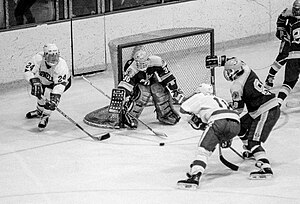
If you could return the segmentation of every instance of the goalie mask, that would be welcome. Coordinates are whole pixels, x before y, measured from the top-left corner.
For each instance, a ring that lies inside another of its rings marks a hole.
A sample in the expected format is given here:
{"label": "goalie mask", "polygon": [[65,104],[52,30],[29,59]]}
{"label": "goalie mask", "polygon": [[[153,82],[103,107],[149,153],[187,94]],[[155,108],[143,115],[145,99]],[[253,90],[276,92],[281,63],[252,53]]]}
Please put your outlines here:
{"label": "goalie mask", "polygon": [[205,95],[213,95],[213,86],[210,84],[209,84],[204,83],[200,84],[199,88],[198,86],[195,92],[196,93],[203,93]]}
{"label": "goalie mask", "polygon": [[292,11],[293,15],[298,18],[300,18],[300,0],[295,0],[293,4]]}
{"label": "goalie mask", "polygon": [[137,67],[138,70],[141,71],[145,71],[148,67],[149,64],[148,55],[144,50],[140,50],[136,52],[133,57],[136,63]]}
{"label": "goalie mask", "polygon": [[50,66],[54,66],[58,64],[59,60],[59,58],[60,54],[58,49],[56,45],[54,44],[48,44],[44,45],[43,49],[45,60],[46,63]]}
{"label": "goalie mask", "polygon": [[223,74],[226,80],[229,81],[233,81],[235,80],[244,73],[244,70],[243,65],[245,65],[245,63],[239,59],[235,57],[231,57],[233,58],[228,58],[224,66],[224,69]]}

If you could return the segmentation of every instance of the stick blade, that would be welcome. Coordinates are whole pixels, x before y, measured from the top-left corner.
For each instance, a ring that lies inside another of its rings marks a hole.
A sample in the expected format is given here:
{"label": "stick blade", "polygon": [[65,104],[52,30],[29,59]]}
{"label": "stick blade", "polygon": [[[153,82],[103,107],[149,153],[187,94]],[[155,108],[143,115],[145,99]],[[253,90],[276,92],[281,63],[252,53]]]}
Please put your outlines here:
{"label": "stick blade", "polygon": [[100,141],[105,140],[110,138],[110,133],[106,133],[98,136],[94,135],[92,138],[97,141]]}
{"label": "stick blade", "polygon": [[169,136],[165,133],[161,132],[153,131],[154,132],[156,136],[163,137],[167,137]]}

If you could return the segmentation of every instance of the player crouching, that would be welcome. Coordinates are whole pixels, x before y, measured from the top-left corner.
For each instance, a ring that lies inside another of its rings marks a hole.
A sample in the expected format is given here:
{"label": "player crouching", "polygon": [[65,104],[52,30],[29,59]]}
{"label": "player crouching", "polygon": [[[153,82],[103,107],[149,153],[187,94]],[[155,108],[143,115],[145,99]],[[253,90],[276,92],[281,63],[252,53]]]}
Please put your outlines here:
{"label": "player crouching", "polygon": [[30,119],[35,118],[40,118],[40,121],[38,125],[39,130],[43,130],[47,126],[48,122],[51,112],[55,110],[60,100],[61,96],[71,85],[71,78],[69,70],[66,61],[62,58],[60,56],[59,50],[55,44],[46,44],[43,48],[43,52],[40,52],[34,55],[30,61],[26,64],[24,76],[26,80],[30,83],[31,87],[31,94],[37,97],[37,103],[36,110],[31,111],[26,114],[26,118]]}
{"label": "player crouching", "polygon": [[177,86],[176,80],[172,73],[169,70],[165,61],[158,56],[152,55],[149,56],[144,50],[139,50],[134,53],[132,59],[127,61],[124,67],[125,72],[123,80],[119,84],[117,88],[124,89],[126,93],[125,112],[130,114],[123,114],[124,118],[122,121],[130,128],[137,128],[139,122],[135,119],[140,116],[144,108],[147,104],[150,98],[152,97],[155,108],[157,118],[161,123],[169,125],[175,125],[180,119],[180,115],[174,110],[172,98],[180,104],[184,96]]}
{"label": "player crouching", "polygon": [[196,94],[191,97],[182,104],[180,110],[181,113],[191,115],[191,119],[189,122],[194,129],[202,130],[195,159],[190,166],[190,170],[187,174],[188,178],[177,182],[177,188],[194,190],[198,187],[200,178],[203,174],[209,158],[212,154],[219,143],[223,148],[231,146],[231,140],[240,132],[240,118],[237,112],[231,109],[228,103],[223,99],[214,95],[213,94],[213,87],[208,84],[201,84],[199,88],[196,90]]}
{"label": "player crouching", "polygon": [[273,177],[273,172],[271,168],[270,162],[267,156],[266,151],[263,147],[262,144],[266,142],[280,116],[280,104],[278,103],[278,99],[275,94],[266,89],[256,73],[243,61],[235,57],[228,58],[224,55],[220,57],[214,56],[207,56],[206,63],[207,68],[214,67],[224,67],[223,73],[226,80],[232,82],[230,90],[233,103],[233,108],[241,114],[245,108],[248,112],[241,117],[241,130],[238,136],[242,141],[247,152],[248,153],[243,155],[253,156],[255,158],[256,162],[255,166],[259,168],[259,170],[251,172],[249,176],[250,179],[265,179]]}

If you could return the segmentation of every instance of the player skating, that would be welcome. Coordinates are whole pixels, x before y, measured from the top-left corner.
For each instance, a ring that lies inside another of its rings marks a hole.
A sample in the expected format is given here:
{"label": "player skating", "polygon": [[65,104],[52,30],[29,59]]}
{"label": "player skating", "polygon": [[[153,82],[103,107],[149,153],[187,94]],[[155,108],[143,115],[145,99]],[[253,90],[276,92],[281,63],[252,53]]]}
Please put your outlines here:
{"label": "player skating", "polygon": [[235,57],[226,59],[226,56],[219,57],[215,56],[207,56],[206,63],[207,67],[225,66],[223,73],[226,80],[234,82],[233,83],[230,89],[232,100],[232,107],[240,113],[242,113],[246,104],[247,113],[241,117],[241,132],[238,134],[244,145],[246,151],[244,155],[249,157],[253,156],[255,158],[256,162],[255,166],[259,168],[259,170],[250,173],[250,179],[263,179],[270,178],[273,174],[269,160],[267,157],[265,149],[262,147],[262,143],[265,143],[280,116],[280,105],[276,96],[265,88],[263,84],[253,70],[241,60]]}
{"label": "player skating", "polygon": [[[283,12],[278,16],[277,21],[277,27],[276,36],[281,42],[278,55],[273,63],[270,68],[267,77],[265,81],[265,86],[269,89],[273,87],[274,85],[274,80],[275,76],[277,73],[286,62],[286,58],[288,57],[290,50],[291,45],[291,41],[290,37],[293,32],[291,32],[291,26],[300,20],[300,0],[295,0],[293,4],[292,9],[287,8],[283,10]],[[288,84],[285,85],[289,86]]]}
{"label": "player skating", "polygon": [[61,96],[71,85],[71,78],[69,70],[66,61],[62,58],[60,56],[59,50],[55,44],[47,44],[43,46],[43,51],[38,53],[34,55],[30,61],[26,64],[25,71],[24,75],[26,80],[30,83],[31,87],[31,94],[37,97],[37,103],[36,110],[31,111],[26,114],[26,118],[30,119],[33,118],[40,118],[40,121],[38,125],[39,130],[43,130],[47,126],[48,122],[50,116],[52,111],[54,111],[60,100]]}
{"label": "player skating", "polygon": [[150,55],[141,49],[134,52],[132,59],[128,60],[125,65],[124,70],[125,72],[123,80],[118,85],[118,89],[125,89],[126,93],[125,111],[131,114],[123,114],[125,126],[126,125],[131,128],[136,128],[138,125],[138,121],[134,118],[138,118],[151,97],[152,97],[155,108],[157,118],[162,124],[175,125],[181,118],[174,108],[172,99],[173,99],[180,103],[183,98],[183,94],[178,87],[175,77],[169,70],[165,61],[161,57],[154,55]]}
{"label": "player skating", "polygon": [[187,174],[188,178],[177,182],[177,186],[182,189],[195,189],[199,186],[199,181],[207,165],[209,157],[210,157],[218,144],[223,144],[223,147],[230,147],[232,138],[238,134],[240,130],[240,119],[238,113],[230,108],[228,103],[223,99],[214,95],[213,94],[213,87],[209,84],[201,84],[196,91],[196,93],[182,104],[180,109],[180,113],[192,115],[189,122],[193,128],[204,130],[200,139],[195,159],[190,166],[190,170]]}

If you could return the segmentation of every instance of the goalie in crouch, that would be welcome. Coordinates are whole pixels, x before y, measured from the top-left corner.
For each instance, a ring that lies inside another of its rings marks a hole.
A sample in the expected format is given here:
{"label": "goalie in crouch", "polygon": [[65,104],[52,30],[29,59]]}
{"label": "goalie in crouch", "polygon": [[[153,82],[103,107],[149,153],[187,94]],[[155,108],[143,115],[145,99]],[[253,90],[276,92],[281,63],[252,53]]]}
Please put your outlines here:
{"label": "goalie in crouch", "polygon": [[[152,97],[156,112],[156,116],[159,121],[164,124],[173,125],[177,123],[180,119],[179,115],[175,110],[172,103],[172,99],[179,103],[182,101],[184,96],[178,87],[174,76],[169,70],[165,61],[161,59],[161,57],[153,55],[149,55],[143,50],[141,49],[134,52],[132,59],[128,60],[125,65],[124,68],[125,73],[122,81],[118,84],[118,88],[125,89],[126,93],[125,105],[124,106],[125,112],[123,120],[124,124],[131,128],[137,128],[139,122],[134,118],[139,118],[144,108],[148,102],[151,96]],[[130,114],[126,114],[127,110]]]}

